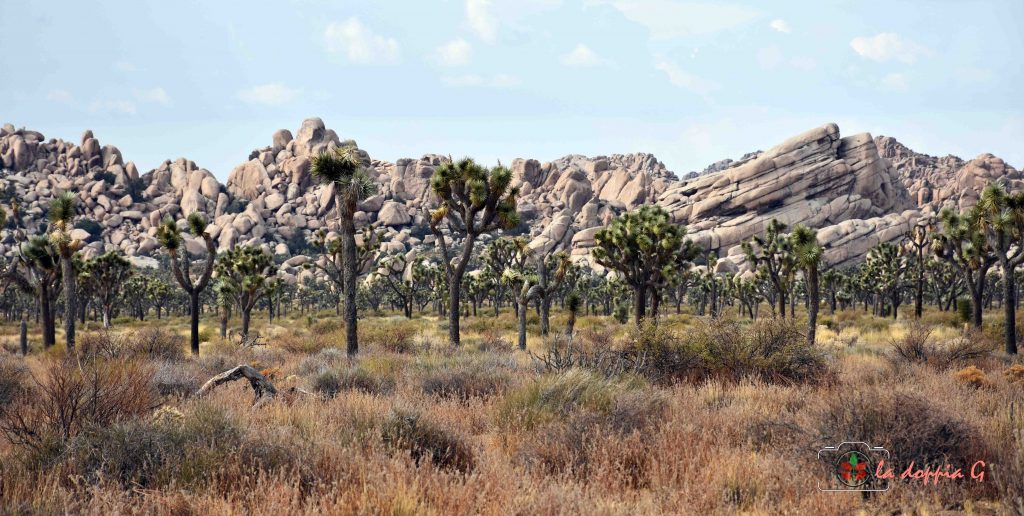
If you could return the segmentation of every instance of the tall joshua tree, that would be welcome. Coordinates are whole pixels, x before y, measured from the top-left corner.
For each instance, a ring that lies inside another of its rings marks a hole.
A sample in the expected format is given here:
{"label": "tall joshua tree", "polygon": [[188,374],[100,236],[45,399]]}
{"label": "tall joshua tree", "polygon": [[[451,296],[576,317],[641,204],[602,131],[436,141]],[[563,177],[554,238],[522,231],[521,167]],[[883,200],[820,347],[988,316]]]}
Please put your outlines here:
{"label": "tall joshua tree", "polygon": [[660,296],[660,290],[670,284],[672,276],[688,269],[694,256],[699,255],[699,249],[686,238],[686,228],[672,223],[667,212],[657,206],[646,205],[615,218],[610,225],[595,234],[596,246],[592,252],[596,262],[605,267],[618,271],[634,292],[634,319],[637,324],[646,316],[646,302],[649,292]]}
{"label": "tall joshua tree", "polygon": [[197,279],[193,279],[191,272],[191,259],[186,248],[181,256],[183,239],[180,229],[171,217],[166,217],[158,228],[157,236],[160,242],[167,250],[169,255],[173,274],[176,280],[189,296],[190,302],[190,347],[193,355],[199,355],[199,326],[200,296],[207,287],[213,272],[217,254],[212,238],[206,231],[207,224],[202,215],[197,212],[192,212],[186,220],[190,232],[195,236],[203,239],[206,247],[207,254],[201,274]]}
{"label": "tall joshua tree", "polygon": [[925,273],[928,256],[926,251],[929,246],[931,239],[931,230],[930,225],[918,222],[907,236],[908,245],[913,252],[914,259],[915,285],[915,298],[914,317],[920,319],[923,314],[923,304],[925,281]]}
{"label": "tall joshua tree", "polygon": [[76,210],[76,196],[70,192],[64,192],[55,198],[50,204],[48,217],[50,222],[50,231],[49,236],[53,246],[60,258],[65,302],[64,320],[66,347],[69,351],[73,351],[75,346],[75,317],[77,313],[77,285],[74,258],[81,245],[81,241],[71,238],[72,223]]}
{"label": "tall joshua tree", "polygon": [[357,149],[352,145],[321,153],[313,159],[311,174],[322,183],[333,187],[335,210],[338,216],[341,244],[340,263],[342,271],[342,290],[344,301],[344,318],[346,326],[346,343],[348,356],[354,356],[358,351],[357,312],[357,279],[358,269],[354,217],[358,202],[372,195],[376,190],[376,185],[365,172]]}
{"label": "tall joshua tree", "polygon": [[61,278],[60,259],[47,237],[40,235],[36,235],[31,237],[19,247],[20,258],[27,271],[27,276],[15,273],[15,279],[27,286],[27,290],[34,292],[38,298],[42,321],[43,343],[45,349],[55,344],[55,331],[53,301],[57,296]]}
{"label": "tall joshua tree", "polygon": [[998,184],[994,183],[985,188],[975,208],[978,212],[978,223],[999,263],[1003,273],[1003,292],[1005,351],[1009,354],[1017,354],[1015,315],[1016,309],[1016,283],[1015,270],[1024,260],[1024,192],[1011,194]]}
{"label": "tall joshua tree", "polygon": [[[439,207],[431,212],[430,227],[436,238],[441,254],[449,290],[449,343],[458,347],[460,340],[460,305],[462,280],[470,260],[476,239],[481,235],[501,228],[510,229],[518,226],[520,220],[516,208],[516,198],[519,189],[511,186],[512,174],[510,170],[499,165],[491,170],[476,164],[470,157],[454,162],[446,162],[436,169],[431,180],[431,187],[439,202]],[[444,222],[453,238],[458,235],[463,235],[463,247],[457,258],[453,256],[442,228]]]}
{"label": "tall joshua tree", "polygon": [[989,245],[985,232],[981,229],[978,209],[972,209],[963,215],[947,208],[939,212],[942,223],[942,231],[933,237],[933,252],[941,259],[952,264],[961,273],[971,295],[973,304],[972,323],[977,329],[982,326],[983,305],[987,274],[989,270],[998,260]]}
{"label": "tall joshua tree", "polygon": [[794,261],[803,273],[808,297],[808,343],[812,345],[815,343],[816,331],[816,324],[820,301],[819,274],[819,268],[823,253],[823,249],[817,241],[817,235],[815,230],[801,224],[797,224],[789,236]]}

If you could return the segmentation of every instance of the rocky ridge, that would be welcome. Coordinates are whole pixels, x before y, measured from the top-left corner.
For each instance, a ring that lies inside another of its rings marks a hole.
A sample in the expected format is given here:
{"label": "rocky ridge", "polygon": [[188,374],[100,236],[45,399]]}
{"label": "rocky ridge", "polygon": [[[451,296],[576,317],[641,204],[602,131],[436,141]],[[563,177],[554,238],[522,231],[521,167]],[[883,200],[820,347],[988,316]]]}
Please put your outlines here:
{"label": "rocky ridge", "polygon": [[[921,214],[932,213],[944,204],[968,205],[988,180],[1001,180],[1013,189],[1024,186],[1020,173],[995,156],[986,154],[967,162],[954,157],[936,158],[912,152],[894,139],[863,134],[841,137],[837,126],[830,124],[800,134],[765,152],[749,153],[737,161],[723,160],[680,180],[652,155],[641,153],[591,157],[570,155],[545,163],[530,159],[516,159],[511,164],[524,226],[515,231],[527,234],[534,249],[569,249],[576,260],[587,260],[596,232],[616,215],[640,205],[655,203],[666,208],[677,222],[687,225],[696,242],[721,254],[720,270],[738,270],[744,266],[738,243],[762,231],[771,218],[818,227],[828,263],[840,264],[859,259],[876,243],[897,239],[909,230]],[[0,128],[0,193],[5,203],[18,198],[24,226],[35,232],[44,224],[47,201],[63,191],[78,192],[86,219],[98,222],[75,229],[87,256],[118,249],[140,264],[154,265],[156,224],[165,216],[200,211],[211,221],[209,231],[221,249],[241,244],[258,245],[279,256],[284,277],[298,280],[312,272],[304,269],[310,236],[333,225],[333,189],[317,184],[310,174],[311,158],[320,152],[351,144],[315,118],[305,120],[295,135],[284,128],[273,133],[269,146],[254,150],[247,160],[234,168],[223,186],[209,171],[182,157],[143,174],[112,145],[103,145],[87,130],[77,145],[7,124]],[[357,224],[375,223],[386,231],[385,253],[429,252],[435,237],[423,229],[427,210],[437,205],[429,189],[430,176],[448,157],[436,154],[391,162],[375,159],[360,149],[362,161],[379,187],[378,194],[360,203]],[[187,238],[188,249],[201,253],[201,242]],[[11,254],[13,241],[0,242],[0,252]]]}

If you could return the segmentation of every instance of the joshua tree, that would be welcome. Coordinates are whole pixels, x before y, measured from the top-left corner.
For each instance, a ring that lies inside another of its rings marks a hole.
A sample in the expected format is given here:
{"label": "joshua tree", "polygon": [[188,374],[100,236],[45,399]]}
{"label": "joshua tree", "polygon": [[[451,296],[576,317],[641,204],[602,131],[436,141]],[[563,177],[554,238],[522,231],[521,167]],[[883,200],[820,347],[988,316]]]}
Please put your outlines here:
{"label": "joshua tree", "polygon": [[266,292],[267,280],[273,276],[272,266],[274,261],[271,256],[260,248],[255,246],[237,246],[219,255],[217,259],[215,268],[219,277],[230,285],[230,290],[235,296],[235,303],[241,313],[242,321],[241,335],[243,339],[248,337],[252,309]]}
{"label": "joshua tree", "polygon": [[985,188],[975,208],[978,212],[978,222],[987,240],[989,248],[993,251],[1003,272],[1003,294],[1005,350],[1008,354],[1017,354],[1015,317],[1016,307],[1016,285],[1015,270],[1024,260],[1024,192],[1010,194],[1000,185],[993,183]]}
{"label": "joshua tree", "polygon": [[947,208],[941,211],[942,231],[933,237],[932,251],[941,259],[954,265],[962,275],[971,295],[973,307],[972,322],[975,327],[980,328],[982,324],[983,305],[987,274],[990,268],[997,262],[997,258],[988,244],[985,232],[980,226],[978,210],[973,209],[962,215]]}
{"label": "joshua tree", "polygon": [[924,223],[917,223],[907,236],[907,243],[913,253],[914,260],[915,282],[915,298],[914,317],[920,319],[923,314],[923,304],[925,281],[925,271],[928,257],[927,249],[931,240],[931,229],[929,225]]}
{"label": "joshua tree", "polygon": [[76,210],[76,196],[69,192],[64,192],[55,198],[50,204],[48,217],[50,222],[50,240],[60,259],[61,264],[63,288],[65,300],[64,321],[66,346],[69,351],[73,351],[75,344],[75,317],[77,313],[77,296],[76,273],[74,265],[74,259],[81,245],[81,241],[71,238],[72,223]]}
{"label": "joshua tree", "polygon": [[865,267],[871,289],[876,291],[882,296],[883,300],[888,302],[892,310],[893,319],[897,318],[902,293],[905,287],[905,275],[909,267],[909,263],[900,248],[890,243],[885,242],[870,250],[866,258]]}
{"label": "joshua tree", "polygon": [[83,273],[88,290],[94,292],[100,304],[104,328],[109,328],[111,324],[111,312],[124,284],[132,273],[130,262],[117,253],[110,251],[85,262]]}
{"label": "joshua tree", "polygon": [[592,252],[596,262],[605,267],[618,271],[634,292],[634,319],[637,324],[646,316],[646,302],[649,292],[659,297],[661,289],[671,284],[673,276],[688,269],[694,257],[699,251],[686,237],[686,228],[671,223],[668,213],[658,206],[646,205],[615,218],[609,226],[597,232],[595,236],[596,247]]}
{"label": "joshua tree", "polygon": [[[490,170],[477,164],[469,157],[456,162],[446,162],[436,169],[431,180],[431,188],[440,202],[439,207],[431,212],[430,227],[440,248],[449,291],[449,341],[454,346],[458,346],[460,341],[460,304],[462,281],[471,257],[476,239],[481,235],[501,228],[510,229],[518,226],[520,220],[515,206],[519,188],[511,187],[512,175],[510,170],[500,165]],[[458,235],[463,235],[463,248],[457,259],[453,257],[441,224],[445,222],[452,239]]]}
{"label": "joshua tree", "polygon": [[376,186],[365,172],[357,149],[353,145],[322,153],[314,158],[310,173],[322,183],[333,186],[335,210],[338,215],[341,253],[339,262],[342,273],[342,290],[344,301],[344,318],[346,326],[347,354],[353,357],[358,351],[357,312],[357,279],[358,269],[354,217],[358,202],[371,196],[376,190]]}
{"label": "joshua tree", "polygon": [[812,345],[815,343],[816,331],[816,324],[820,301],[819,276],[819,268],[822,257],[823,251],[817,240],[817,235],[815,230],[801,224],[794,227],[789,239],[795,263],[802,271],[806,285],[808,304],[808,343]]}
{"label": "joshua tree", "polygon": [[518,250],[517,245],[512,237],[501,237],[491,242],[485,247],[481,257],[484,267],[484,274],[494,280],[493,299],[494,316],[498,317],[501,301],[504,296],[506,285],[500,279],[505,269],[514,259]]}
{"label": "joshua tree", "polygon": [[422,282],[418,276],[423,271],[418,265],[424,258],[416,257],[410,262],[405,254],[394,254],[384,257],[379,261],[376,275],[387,287],[402,306],[404,315],[411,320],[416,295],[419,291],[418,287]]}
{"label": "joshua tree", "polygon": [[557,252],[544,255],[537,255],[535,260],[538,274],[538,289],[537,293],[540,312],[540,331],[542,336],[548,335],[550,326],[550,310],[552,298],[562,285],[571,264],[568,254],[564,252]]}
{"label": "joshua tree", "polygon": [[566,336],[571,339],[572,338],[577,317],[582,301],[581,297],[574,291],[566,296],[565,302],[568,313],[568,317],[566,325]]}
{"label": "joshua tree", "polygon": [[28,273],[24,276],[15,272],[14,279],[22,283],[38,297],[42,321],[43,345],[46,349],[55,344],[55,334],[54,313],[52,305],[58,294],[57,289],[60,283],[61,275],[59,256],[47,237],[40,235],[31,237],[19,247],[20,259]]}
{"label": "joshua tree", "polygon": [[202,238],[206,247],[207,255],[202,271],[198,279],[193,279],[191,272],[191,259],[186,248],[182,257],[178,254],[182,250],[183,238],[181,232],[174,220],[169,217],[165,218],[157,232],[158,240],[167,250],[170,257],[172,271],[176,280],[189,296],[190,302],[190,342],[191,352],[195,355],[199,355],[199,325],[200,297],[203,291],[208,285],[213,272],[217,253],[212,239],[206,231],[207,224],[202,215],[197,212],[193,212],[187,217],[186,222],[189,229],[193,236]]}
{"label": "joshua tree", "polygon": [[756,266],[760,274],[770,282],[775,291],[779,317],[785,318],[786,306],[792,285],[795,266],[790,248],[790,241],[783,233],[788,226],[776,219],[772,219],[766,229],[764,236],[755,236],[751,241],[743,242],[742,247],[748,260]]}

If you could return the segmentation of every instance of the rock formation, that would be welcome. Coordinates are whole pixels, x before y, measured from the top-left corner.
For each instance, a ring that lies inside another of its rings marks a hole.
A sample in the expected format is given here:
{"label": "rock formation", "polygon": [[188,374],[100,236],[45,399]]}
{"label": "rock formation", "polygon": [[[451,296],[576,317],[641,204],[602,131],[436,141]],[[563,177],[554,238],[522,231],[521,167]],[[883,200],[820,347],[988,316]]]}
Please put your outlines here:
{"label": "rock formation", "polygon": [[[828,263],[841,264],[858,260],[874,245],[902,237],[921,214],[933,213],[944,205],[968,207],[988,181],[1001,181],[1014,189],[1024,188],[1024,176],[990,153],[966,162],[952,156],[937,158],[913,152],[892,138],[860,134],[841,138],[838,127],[830,123],[794,137],[769,150],[749,153],[737,160],[723,160],[680,180],[652,155],[641,153],[590,157],[570,155],[545,163],[526,158],[510,162],[524,225],[513,232],[527,234],[534,249],[569,249],[576,260],[587,260],[596,232],[618,214],[643,204],[657,203],[670,212],[676,222],[687,225],[694,240],[705,248],[719,251],[723,271],[744,266],[738,244],[763,230],[771,218],[818,227]],[[255,150],[230,173],[222,186],[210,172],[187,159],[168,160],[144,175],[113,146],[102,144],[87,130],[78,144],[55,139],[46,140],[41,133],[5,125],[0,130],[0,202],[18,201],[23,226],[33,232],[43,229],[47,202],[62,191],[78,192],[84,217],[99,224],[81,224],[77,230],[87,256],[119,249],[137,263],[154,265],[159,249],[155,236],[161,218],[199,211],[210,220],[209,232],[221,249],[242,244],[258,245],[281,257],[284,278],[295,281],[313,273],[302,265],[310,260],[308,242],[320,231],[330,231],[334,224],[333,187],[320,185],[310,176],[311,159],[321,152],[356,143],[325,127],[322,119],[306,119],[295,134],[284,128],[273,133],[268,146]],[[357,225],[376,224],[386,233],[385,253],[423,253],[431,250],[435,237],[424,229],[427,210],[437,205],[428,185],[434,170],[449,158],[436,153],[390,162],[374,159],[361,149],[360,158],[379,187],[377,194],[360,203],[356,217]],[[202,253],[202,243],[188,237],[185,246]],[[12,241],[0,242],[0,253],[13,254]]]}

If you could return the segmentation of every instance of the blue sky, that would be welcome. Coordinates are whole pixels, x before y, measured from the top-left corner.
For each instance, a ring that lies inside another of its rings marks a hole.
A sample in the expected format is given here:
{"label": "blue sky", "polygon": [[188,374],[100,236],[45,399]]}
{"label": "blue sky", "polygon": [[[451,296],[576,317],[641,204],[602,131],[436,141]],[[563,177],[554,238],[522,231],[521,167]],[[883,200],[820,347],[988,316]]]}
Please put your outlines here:
{"label": "blue sky", "polygon": [[256,147],[266,146],[277,128],[296,130],[304,117],[319,116],[344,138],[353,138],[375,157],[390,160],[432,152],[473,156],[487,163],[527,156],[547,160],[571,153],[591,155],[641,151],[654,153],[678,174],[705,167],[708,163],[774,144],[795,133],[834,120],[845,134],[864,131],[895,136],[917,151],[968,157],[991,151],[1018,167],[1024,165],[1024,34],[1024,2],[929,1],[689,2],[670,0],[425,0],[415,2],[292,0],[272,2],[207,1],[33,2],[11,0],[0,3],[0,120],[76,141],[86,127],[147,171],[165,159],[186,156],[222,179]]}

